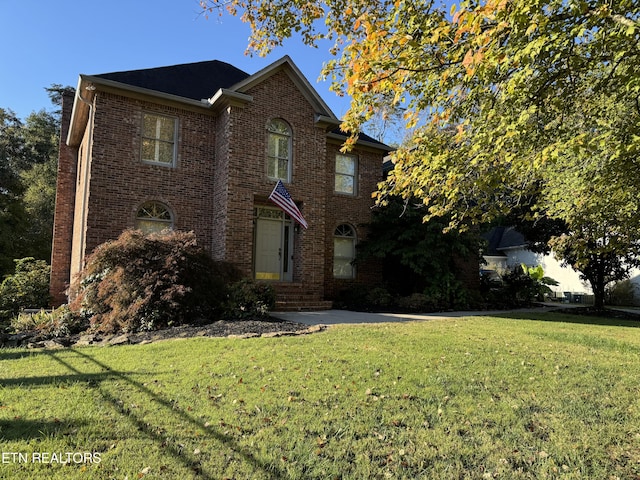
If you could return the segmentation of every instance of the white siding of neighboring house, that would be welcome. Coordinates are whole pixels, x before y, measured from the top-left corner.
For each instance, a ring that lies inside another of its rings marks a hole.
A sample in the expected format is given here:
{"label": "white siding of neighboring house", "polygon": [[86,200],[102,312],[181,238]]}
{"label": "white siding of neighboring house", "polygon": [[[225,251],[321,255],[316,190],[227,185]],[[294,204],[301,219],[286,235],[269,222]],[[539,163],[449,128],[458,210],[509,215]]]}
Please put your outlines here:
{"label": "white siding of neighboring house", "polygon": [[[527,249],[525,244],[507,246],[497,247],[498,252],[503,253],[493,256],[485,255],[486,270],[495,271],[499,273],[509,270],[524,264],[530,267],[541,265],[545,275],[558,282],[558,286],[552,286],[551,289],[561,295],[565,292],[570,292],[574,294],[581,294],[592,295],[592,290],[588,282],[583,282],[580,278],[580,274],[567,266],[562,266],[561,262],[555,259],[552,253],[546,255],[535,253]],[[633,269],[629,278],[634,288],[634,303],[640,306],[640,269]],[[513,238],[513,229],[509,228],[504,233],[512,233],[507,242],[519,241],[518,237]]]}
{"label": "white siding of neighboring house", "polygon": [[558,286],[551,286],[552,291],[561,293],[566,292],[579,293],[591,295],[592,291],[588,283],[584,282],[579,278],[579,274],[569,267],[563,267],[559,261],[554,258],[552,254],[545,255],[532,252],[523,247],[515,247],[502,249],[506,256],[506,268],[511,269],[519,267],[522,263],[530,267],[541,265],[543,269],[545,276],[549,277],[558,282]]}
{"label": "white siding of neighboring house", "polygon": [[[546,276],[558,281],[559,285],[550,287],[555,292],[563,293],[561,292],[583,293],[588,295],[592,295],[592,290],[587,282],[583,282],[579,277],[579,273],[575,271],[570,267],[561,266],[561,262],[555,259],[552,254],[545,255],[532,252],[522,247],[513,247],[515,248],[502,249],[506,256],[506,265],[509,270],[524,263],[528,266],[534,266],[541,265]],[[633,269],[630,278],[630,280],[635,289],[634,300],[636,304],[640,304],[640,269]]]}

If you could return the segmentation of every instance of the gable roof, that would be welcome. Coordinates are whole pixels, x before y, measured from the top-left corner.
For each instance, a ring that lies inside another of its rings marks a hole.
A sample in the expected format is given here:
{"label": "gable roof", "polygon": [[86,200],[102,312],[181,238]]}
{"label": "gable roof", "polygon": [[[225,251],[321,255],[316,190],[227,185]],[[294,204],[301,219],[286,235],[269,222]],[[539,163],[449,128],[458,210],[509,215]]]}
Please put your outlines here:
{"label": "gable roof", "polygon": [[[89,104],[97,85],[107,90],[118,91],[124,90],[136,95],[150,96],[199,108],[216,110],[231,105],[241,105],[252,101],[252,97],[247,93],[253,87],[279,72],[285,72],[314,109],[317,123],[332,131],[327,134],[336,139],[346,139],[346,135],[339,129],[340,121],[302,73],[289,56],[285,56],[270,65],[251,75],[227,63],[216,60],[152,68],[90,75],[80,75],[77,88],[67,140],[68,145],[78,145],[82,138],[82,124],[86,124],[89,114]],[[357,144],[387,151],[393,150],[384,144],[361,132]]]}
{"label": "gable roof", "polygon": [[217,91],[223,88],[228,88],[250,76],[249,74],[227,63],[216,60],[145,69],[109,73],[94,75],[93,78],[108,80],[128,85],[198,101],[212,97]]}
{"label": "gable roof", "polygon": [[329,121],[329,123],[335,122],[336,124],[340,123],[338,119],[288,55],[286,55],[275,62],[252,75],[247,77],[231,87],[230,90],[239,93],[246,93],[254,86],[262,82],[273,75],[281,71],[285,72],[313,107],[317,115]]}

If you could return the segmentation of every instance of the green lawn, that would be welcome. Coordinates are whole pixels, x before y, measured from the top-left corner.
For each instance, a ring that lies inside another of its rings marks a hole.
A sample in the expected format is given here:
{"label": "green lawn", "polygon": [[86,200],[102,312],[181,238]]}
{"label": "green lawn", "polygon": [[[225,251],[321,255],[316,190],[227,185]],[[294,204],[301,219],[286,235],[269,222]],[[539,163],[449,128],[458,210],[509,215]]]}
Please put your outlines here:
{"label": "green lawn", "polygon": [[308,336],[267,339],[186,339],[134,346],[29,351],[24,349],[0,350],[0,478],[92,479],[159,478],[251,479],[488,478],[639,479],[640,471],[640,330],[631,323],[613,326],[597,319],[587,325],[556,314],[539,315],[538,319],[479,317],[441,321],[332,327],[325,332]]}

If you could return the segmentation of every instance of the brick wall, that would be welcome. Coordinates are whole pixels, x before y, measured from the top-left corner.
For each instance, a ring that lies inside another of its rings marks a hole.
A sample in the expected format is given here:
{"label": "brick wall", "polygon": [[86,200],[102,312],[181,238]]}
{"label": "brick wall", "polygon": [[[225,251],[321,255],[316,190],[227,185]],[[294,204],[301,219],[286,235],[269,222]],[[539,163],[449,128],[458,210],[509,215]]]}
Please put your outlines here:
{"label": "brick wall", "polygon": [[[101,92],[96,95],[96,102],[87,216],[86,225],[86,254],[90,253],[99,244],[117,237],[123,230],[134,227],[137,210],[145,201],[158,201],[167,205],[173,214],[175,228],[179,230],[193,230],[201,244],[210,251],[212,244],[212,217],[214,213],[213,196],[215,171],[214,167],[215,149],[215,120],[213,116],[169,106],[163,106],[108,93]],[[177,159],[175,168],[141,162],[141,141],[142,119],[145,112],[172,116],[178,118],[177,145]]]}
{"label": "brick wall", "polygon": [[66,93],[63,97],[60,141],[59,146],[59,157],[57,173],[57,180],[51,264],[50,292],[53,306],[58,306],[66,302],[66,290],[70,277],[70,269],[73,225],[75,189],[76,181],[76,151],[66,145],[66,141],[74,98],[72,93]]}
{"label": "brick wall", "polygon": [[336,227],[342,224],[348,224],[355,229],[358,242],[367,238],[367,224],[370,220],[373,201],[371,194],[377,190],[377,185],[382,179],[382,159],[383,155],[380,151],[376,151],[360,147],[348,153],[357,157],[357,168],[356,195],[352,196],[335,192],[335,159],[342,145],[334,142],[328,144],[325,176],[326,182],[327,208],[325,258],[325,296],[332,299],[342,290],[356,284],[374,285],[382,282],[382,271],[380,263],[373,260],[357,265],[354,279],[346,279],[334,278],[333,269],[334,244],[333,240]]}
{"label": "brick wall", "polygon": [[[267,199],[276,182],[267,177],[267,122],[278,117],[290,125],[292,133],[292,180],[286,186],[309,223],[309,229],[296,229],[294,236],[294,260],[293,283],[303,285],[307,292],[322,298],[344,283],[333,279],[333,233],[337,224],[348,223],[356,228],[359,240],[366,236],[364,225],[370,217],[371,193],[380,179],[382,153],[358,148],[358,196],[350,197],[333,194],[335,157],[340,146],[338,142],[328,143],[325,129],[317,124],[313,107],[284,70],[280,70],[246,92],[254,99],[243,107],[231,106],[217,113],[174,104],[163,105],[98,90],[94,98],[93,138],[89,139],[88,128],[80,149],[79,174],[76,170],[76,151],[65,146],[61,150],[61,160],[56,225],[58,230],[54,242],[55,269],[52,275],[52,292],[69,280],[70,270],[80,270],[82,259],[101,243],[116,238],[125,229],[134,227],[137,208],[146,201],[154,200],[164,203],[173,212],[175,229],[194,231],[200,243],[208,249],[214,258],[234,262],[249,276],[253,274],[254,236],[254,207],[259,206],[276,206]],[[140,158],[142,121],[144,111],[178,118],[177,161],[175,168],[143,163]],[[357,282],[379,282],[379,270],[366,265],[358,268]],[[68,110],[63,123],[65,139],[69,119]],[[75,202],[75,222],[72,206]],[[56,301],[64,301],[59,294]]]}
{"label": "brick wall", "polygon": [[308,230],[299,229],[294,238],[294,265],[293,282],[302,283],[322,297],[324,281],[324,255],[326,196],[326,176],[317,174],[325,169],[326,147],[325,131],[315,123],[315,111],[284,71],[279,71],[247,92],[254,100],[242,108],[231,109],[233,129],[230,136],[229,167],[229,194],[228,225],[226,237],[228,257],[250,275],[253,269],[253,252],[254,234],[253,211],[256,205],[275,206],[267,199],[277,182],[267,177],[267,124],[270,119],[278,118],[287,122],[292,129],[292,173],[291,182],[285,185],[294,200],[301,206],[301,210],[309,225]]}

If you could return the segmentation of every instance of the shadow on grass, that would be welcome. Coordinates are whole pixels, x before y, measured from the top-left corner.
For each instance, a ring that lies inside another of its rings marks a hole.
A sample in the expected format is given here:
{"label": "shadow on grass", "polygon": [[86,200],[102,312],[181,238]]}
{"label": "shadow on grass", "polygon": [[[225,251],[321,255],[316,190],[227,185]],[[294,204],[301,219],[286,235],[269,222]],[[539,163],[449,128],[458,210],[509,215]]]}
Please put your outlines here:
{"label": "shadow on grass", "polygon": [[[105,380],[107,380],[114,377],[113,373],[108,372],[104,373],[83,373],[63,375],[57,375],[30,377],[22,377],[16,378],[0,379],[0,385],[5,386],[31,386],[52,385],[68,383],[86,382],[91,385],[94,386]],[[46,352],[51,356],[51,350]],[[60,359],[54,358],[58,361]]]}
{"label": "shadow on grass", "polygon": [[6,420],[0,420],[0,438],[4,441],[26,441],[34,439],[41,439],[52,436],[69,435],[75,430],[84,425],[84,423],[70,422],[66,420],[40,421],[25,420],[20,418]]}
{"label": "shadow on grass", "polygon": [[23,346],[15,350],[0,347],[0,361],[5,360],[16,360],[35,355],[40,355],[48,353],[43,349],[35,349],[25,350]]}
{"label": "shadow on grass", "polygon": [[611,316],[603,316],[584,313],[579,313],[577,308],[575,313],[559,312],[510,312],[502,314],[494,314],[490,316],[499,317],[528,320],[578,324],[640,328],[640,319],[620,318],[616,316],[619,312],[614,310],[607,311],[607,315],[610,313]]}
{"label": "shadow on grass", "polygon": [[[197,456],[184,450],[180,444],[160,434],[162,430],[159,426],[151,424],[140,415],[125,407],[121,400],[100,386],[102,380],[117,378],[136,388],[140,394],[148,396],[165,410],[167,416],[176,416],[183,422],[190,424],[204,435],[226,446],[238,454],[255,469],[264,471],[269,477],[277,480],[286,477],[281,468],[274,464],[262,462],[244,449],[231,437],[215,430],[187,412],[176,407],[174,402],[152,391],[143,384],[133,379],[126,373],[115,370],[86,353],[80,350],[72,349],[64,352],[71,352],[84,359],[102,368],[104,372],[95,376],[97,390],[104,400],[112,406],[114,410],[131,422],[136,428],[151,440],[157,443],[161,449],[174,458],[184,466],[197,474],[198,478],[211,479],[219,477],[219,472],[206,472]],[[73,374],[69,376],[78,379],[82,379],[92,376],[83,373],[63,359],[56,355],[56,351],[45,352],[54,360],[68,368]]]}

